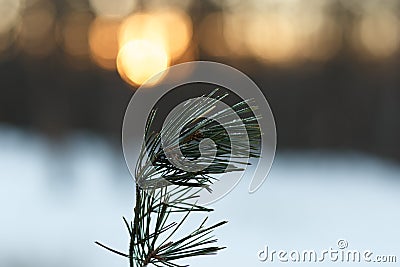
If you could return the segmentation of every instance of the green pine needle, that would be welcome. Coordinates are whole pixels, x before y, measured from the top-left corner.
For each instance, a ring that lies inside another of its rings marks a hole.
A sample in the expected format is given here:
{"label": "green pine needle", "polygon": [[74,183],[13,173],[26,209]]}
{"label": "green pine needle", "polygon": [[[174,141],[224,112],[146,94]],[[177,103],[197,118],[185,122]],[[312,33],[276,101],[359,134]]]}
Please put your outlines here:
{"label": "green pine needle", "polygon": [[[133,221],[129,222],[123,217],[124,222],[130,237],[130,242],[128,254],[123,253],[97,242],[96,244],[118,255],[128,258],[131,267],[157,266],[180,267],[189,265],[179,265],[175,261],[196,256],[213,255],[225,247],[214,246],[217,241],[212,234],[215,229],[227,223],[225,221],[206,227],[207,218],[193,231],[180,238],[175,237],[178,231],[192,212],[209,212],[213,210],[197,204],[196,200],[201,190],[205,189],[210,191],[210,186],[216,179],[214,175],[228,172],[241,171],[248,164],[246,160],[250,157],[258,158],[260,154],[259,150],[261,133],[257,122],[259,118],[252,113],[255,108],[251,100],[239,102],[230,108],[239,116],[241,120],[231,120],[221,125],[215,122],[229,115],[230,110],[226,109],[210,115],[215,103],[224,99],[228,95],[217,96],[217,89],[205,97],[214,101],[194,101],[184,107],[173,114],[172,119],[160,132],[151,132],[156,114],[155,108],[150,114],[145,129],[145,141],[140,152],[135,172],[136,184],[136,201]],[[217,152],[211,163],[201,171],[189,172],[178,168],[172,164],[165,153],[165,149],[175,149],[172,144],[168,142],[171,137],[171,129],[176,129],[181,125],[185,125],[179,137],[179,148],[186,159],[193,160],[198,159],[200,155],[198,149],[200,143],[203,138],[211,138],[217,145]],[[226,131],[228,127],[241,141],[241,136],[247,135],[249,143],[243,142],[232,142]],[[180,222],[170,221],[171,213],[184,214]],[[161,146],[161,133],[167,139],[166,145]]]}

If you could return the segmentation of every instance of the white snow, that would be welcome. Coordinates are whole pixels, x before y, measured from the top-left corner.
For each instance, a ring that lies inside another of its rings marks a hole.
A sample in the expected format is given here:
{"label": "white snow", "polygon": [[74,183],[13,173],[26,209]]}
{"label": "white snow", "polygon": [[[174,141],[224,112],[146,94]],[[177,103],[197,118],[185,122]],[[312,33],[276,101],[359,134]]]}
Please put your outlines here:
{"label": "white snow", "polygon": [[[260,190],[253,194],[247,192],[249,180],[245,179],[227,196],[213,205],[215,212],[211,214],[210,223],[225,219],[230,223],[215,232],[220,245],[229,247],[216,256],[191,259],[182,262],[195,266],[283,266],[288,264],[296,266],[309,266],[309,263],[260,262],[256,254],[267,245],[272,250],[313,250],[320,251],[331,248],[337,249],[337,240],[343,239],[347,240],[350,249],[363,251],[367,249],[382,255],[395,255],[400,262],[400,214],[398,209],[400,202],[400,165],[355,153],[336,152],[278,153],[277,157],[268,178]],[[132,206],[134,202],[134,185],[126,167],[121,152],[99,137],[88,134],[75,135],[60,143],[51,142],[36,134],[10,128],[0,127],[0,266],[9,267],[86,266],[127,266],[127,260],[95,246],[94,241],[101,241],[121,251],[127,251],[128,236],[123,224],[122,216],[130,217]],[[311,264],[326,266],[350,265],[346,263],[325,261]],[[373,263],[356,263],[357,266],[380,266]],[[386,266],[397,266],[393,262]]]}

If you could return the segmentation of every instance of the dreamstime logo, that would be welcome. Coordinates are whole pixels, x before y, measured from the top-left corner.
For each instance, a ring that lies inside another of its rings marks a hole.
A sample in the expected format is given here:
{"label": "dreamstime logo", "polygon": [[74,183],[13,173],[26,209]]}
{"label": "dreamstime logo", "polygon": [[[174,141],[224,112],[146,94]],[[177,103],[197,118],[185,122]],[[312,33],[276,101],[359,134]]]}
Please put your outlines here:
{"label": "dreamstime logo", "polygon": [[348,242],[346,240],[342,239],[341,239],[339,240],[338,240],[337,244],[339,249],[344,249],[348,247]]}
{"label": "dreamstime logo", "polygon": [[[220,63],[201,61],[185,63],[173,66],[149,80],[163,78],[162,82],[152,87],[140,86],[132,97],[126,110],[122,131],[122,143],[124,156],[131,175],[135,173],[135,165],[139,157],[138,153],[144,141],[146,121],[153,107],[165,94],[181,85],[196,83],[206,83],[228,89],[243,100],[253,99],[258,110],[251,107],[253,113],[262,115],[257,120],[261,133],[260,159],[254,167],[248,168],[239,173],[224,173],[230,178],[220,177],[220,182],[213,184],[213,194],[201,194],[198,204],[208,204],[221,198],[232,190],[244,175],[250,175],[251,181],[249,187],[249,193],[255,192],[265,180],[271,167],[274,158],[276,145],[276,135],[275,124],[272,112],[262,92],[250,78],[235,68]],[[222,110],[229,110],[228,114],[216,122],[225,126],[227,121],[240,121],[241,119],[232,107],[217,99],[203,96],[185,101],[173,108],[164,121],[161,131],[162,148],[174,146],[179,147],[179,135],[185,125],[164,131],[176,114],[185,111],[185,108],[192,104],[200,101],[204,103],[210,102],[213,106],[212,112],[206,114],[206,118],[220,118],[216,114]],[[167,157],[175,167],[185,171],[193,172],[200,171],[212,163],[212,159],[216,156],[216,145],[212,139],[206,138],[199,143],[200,158],[195,160],[187,160],[178,149],[178,155],[168,155],[168,150],[165,151]],[[250,154],[250,147],[248,137],[241,136],[239,141],[237,135],[228,127],[224,127],[229,137],[231,144],[232,154],[234,154],[234,149],[240,145],[243,152],[242,143],[247,144],[246,150]],[[187,73],[189,69],[192,73],[185,78],[175,79],[172,77],[181,77],[183,73]],[[199,114],[194,113],[186,115],[195,119]],[[241,123],[242,130],[246,131],[245,124]],[[164,136],[168,131],[168,139]],[[247,156],[247,163],[251,157]]]}
{"label": "dreamstime logo", "polygon": [[378,263],[396,263],[398,258],[394,255],[378,255],[370,250],[364,250],[348,249],[349,243],[344,239],[339,239],[337,243],[337,248],[330,247],[329,249],[317,250],[288,250],[272,250],[267,246],[258,252],[257,256],[259,261],[264,262],[280,262],[284,263],[291,262],[297,263],[314,262],[324,262],[328,261],[333,262],[355,262]]}

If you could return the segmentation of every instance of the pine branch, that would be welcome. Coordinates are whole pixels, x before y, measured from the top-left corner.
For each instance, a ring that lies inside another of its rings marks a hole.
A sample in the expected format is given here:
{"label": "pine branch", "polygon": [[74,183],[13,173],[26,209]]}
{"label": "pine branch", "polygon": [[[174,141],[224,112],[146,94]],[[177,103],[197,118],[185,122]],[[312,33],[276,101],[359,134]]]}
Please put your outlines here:
{"label": "pine branch", "polygon": [[[128,255],[96,242],[96,244],[114,253],[128,258],[130,267],[143,267],[151,264],[155,266],[182,267],[188,265],[179,265],[175,261],[191,257],[215,254],[224,247],[214,246],[217,241],[212,234],[215,229],[227,223],[225,221],[206,227],[207,218],[192,232],[180,238],[175,237],[178,231],[192,212],[211,212],[212,209],[196,204],[200,191],[204,189],[211,191],[210,187],[216,180],[214,175],[223,173],[243,170],[249,157],[260,157],[259,145],[261,133],[257,121],[258,117],[253,114],[254,107],[251,101],[243,101],[238,103],[230,108],[211,114],[216,102],[221,100],[228,95],[216,96],[217,89],[207,96],[211,101],[201,99],[190,103],[175,112],[167,125],[159,132],[151,132],[156,113],[156,109],[152,111],[148,119],[145,130],[145,141],[140,152],[135,171],[136,185],[136,203],[134,209],[133,222],[122,218],[130,236]],[[186,160],[197,160],[200,156],[198,148],[203,138],[211,138],[217,145],[216,154],[200,155],[206,159],[198,164],[204,164],[205,168],[197,171],[182,170],[174,165],[171,156],[179,148]],[[229,120],[222,124],[216,122],[223,118],[228,118],[232,109],[240,118],[240,122],[236,119]],[[173,140],[173,129],[177,129],[181,125],[185,126],[181,132],[178,141]],[[184,213],[179,223],[169,219],[172,213]],[[227,128],[231,134],[227,135]],[[235,142],[230,141],[233,136]],[[248,140],[247,143],[240,140]],[[242,138],[245,134],[247,138]]]}

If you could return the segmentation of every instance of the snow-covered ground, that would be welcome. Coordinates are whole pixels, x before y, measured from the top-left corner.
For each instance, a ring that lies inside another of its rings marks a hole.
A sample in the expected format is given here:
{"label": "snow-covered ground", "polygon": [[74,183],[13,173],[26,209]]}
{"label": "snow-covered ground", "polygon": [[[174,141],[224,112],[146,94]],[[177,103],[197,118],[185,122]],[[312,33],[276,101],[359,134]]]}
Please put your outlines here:
{"label": "snow-covered ground", "polygon": [[[192,266],[279,266],[290,265],[309,266],[311,263],[282,263],[277,260],[261,262],[258,258],[259,251],[268,246],[269,250],[301,251],[314,250],[319,253],[326,249],[338,249],[337,243],[340,238],[348,242],[348,249],[362,251],[369,250],[376,255],[395,255],[400,262],[400,213],[398,208],[400,204],[400,166],[355,153],[329,153],[325,152],[303,153],[281,153],[277,157],[267,180],[258,192],[251,195],[247,193],[248,181],[244,180],[227,196],[212,206],[216,209],[210,219],[210,223],[225,219],[230,223],[215,232],[220,244],[229,247],[216,256],[184,261]],[[134,186],[119,150],[114,148],[100,138],[92,135],[75,135],[62,143],[52,143],[37,135],[24,133],[18,130],[2,127],[0,131],[0,267],[48,267],[128,266],[125,260],[94,245],[94,241],[99,240],[121,251],[126,251],[128,237],[121,218],[130,216],[134,198]],[[327,261],[311,264],[326,266],[349,265],[345,263]],[[357,266],[380,266],[373,263],[356,263]],[[384,263],[388,266],[397,266],[398,263]]]}

